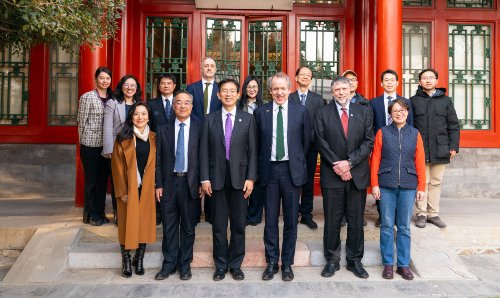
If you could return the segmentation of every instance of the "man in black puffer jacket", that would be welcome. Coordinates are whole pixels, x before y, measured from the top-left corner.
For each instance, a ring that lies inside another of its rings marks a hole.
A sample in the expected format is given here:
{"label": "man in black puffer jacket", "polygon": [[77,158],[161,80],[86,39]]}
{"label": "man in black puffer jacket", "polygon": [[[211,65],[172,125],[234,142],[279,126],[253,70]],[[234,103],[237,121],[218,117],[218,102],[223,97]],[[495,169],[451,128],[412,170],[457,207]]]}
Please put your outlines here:
{"label": "man in black puffer jacket", "polygon": [[425,69],[419,73],[419,86],[415,95],[410,98],[412,104],[414,116],[414,127],[420,131],[424,144],[426,164],[426,173],[427,199],[416,202],[417,213],[416,226],[423,229],[427,221],[443,229],[446,225],[439,217],[439,203],[441,192],[441,184],[444,174],[445,164],[450,163],[450,158],[454,156],[459,150],[460,127],[452,100],[445,94],[446,88],[436,88],[438,81],[438,73],[433,69]]}

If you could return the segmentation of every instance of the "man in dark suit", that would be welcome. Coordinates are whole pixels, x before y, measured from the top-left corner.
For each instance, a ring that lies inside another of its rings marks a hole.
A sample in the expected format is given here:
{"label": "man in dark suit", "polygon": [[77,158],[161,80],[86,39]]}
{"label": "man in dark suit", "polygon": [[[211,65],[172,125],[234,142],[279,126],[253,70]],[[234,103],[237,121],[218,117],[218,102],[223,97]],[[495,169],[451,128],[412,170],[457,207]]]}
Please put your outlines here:
{"label": "man in dark suit", "polygon": [[294,276],[291,266],[294,262],[297,233],[298,212],[301,186],[307,182],[307,172],[306,157],[310,144],[310,138],[311,130],[309,116],[306,108],[288,100],[291,84],[289,77],[284,73],[280,72],[269,78],[268,87],[274,101],[261,106],[254,113],[257,124],[257,132],[260,138],[259,143],[259,180],[266,194],[266,213],[264,237],[265,251],[267,266],[262,275],[262,280],[271,280],[278,271],[279,253],[279,232],[278,223],[281,202],[283,207],[283,219],[284,223],[282,249],[281,248],[282,280],[287,281],[293,280]]}
{"label": "man in dark suit", "polygon": [[155,276],[155,280],[162,280],[175,273],[178,266],[180,273],[180,278],[185,281],[191,278],[190,264],[193,258],[193,248],[195,237],[195,213],[198,199],[201,193],[198,161],[201,126],[200,122],[190,117],[192,109],[193,97],[188,91],[177,91],[173,104],[173,108],[175,112],[175,119],[159,127],[157,131],[156,191],[156,196],[161,205],[161,214],[163,229],[163,238],[162,245],[163,261],[161,269]]}
{"label": "man in dark suit", "polygon": [[[398,75],[393,69],[388,69],[381,73],[381,85],[384,90],[384,94],[370,100],[370,105],[373,112],[373,123],[374,135],[376,135],[377,131],[381,128],[392,123],[391,115],[388,112],[388,106],[390,102],[396,99],[403,99],[409,107],[407,120],[407,124],[413,126],[413,114],[411,101],[409,99],[402,97],[396,93],[398,85]],[[380,201],[376,199],[376,204],[379,217],[376,221],[375,225],[380,228],[380,206],[379,208]]]}
{"label": "man in dark suit", "polygon": [[[255,121],[252,115],[236,108],[236,102],[239,97],[239,83],[233,79],[224,79],[219,84],[218,95],[222,103],[222,109],[206,116],[202,126],[202,132],[200,144],[200,177],[204,194],[211,197],[213,201],[211,217],[212,221],[213,241],[213,256],[216,269],[212,277],[216,281],[224,279],[228,266],[234,280],[244,280],[244,275],[241,266],[245,253],[245,237],[246,215],[248,199],[253,189],[254,183],[257,179],[257,139]],[[230,241],[229,246],[227,238],[228,216],[230,223]]]}
{"label": "man in dark suit", "polygon": [[314,136],[313,125],[315,116],[320,108],[324,105],[325,102],[321,95],[313,92],[308,89],[311,83],[313,75],[312,71],[307,67],[303,66],[296,70],[295,79],[298,85],[298,89],[289,95],[289,101],[305,106],[308,111],[311,124],[311,143],[306,157],[307,169],[307,183],[302,186],[301,199],[299,210],[301,217],[300,223],[304,224],[311,229],[317,229],[317,225],[312,216],[314,191],[314,179],[317,163],[318,151],[314,143]]}
{"label": "man in dark suit", "polygon": [[324,253],[327,263],[320,275],[331,278],[339,268],[341,248],[340,233],[342,218],[345,214],[348,223],[347,232],[346,249],[347,269],[360,278],[367,278],[368,274],[361,263],[364,251],[363,215],[366,201],[366,189],[370,183],[368,158],[373,147],[373,141],[372,114],[368,108],[357,104],[351,104],[349,96],[349,81],[341,77],[334,80],[332,84],[332,92],[334,101],[325,108],[319,111],[315,121],[316,142],[321,158],[320,174],[325,218],[324,235]]}
{"label": "man in dark suit", "polygon": [[[169,121],[174,119],[175,115],[174,111],[172,107],[173,103],[173,96],[176,85],[176,78],[171,74],[166,74],[164,73],[159,75],[157,79],[157,86],[159,95],[157,98],[146,101],[151,111],[150,127],[152,131],[156,132],[158,127],[165,124]],[[157,201],[156,206],[156,223],[158,226],[161,222],[161,218],[160,205]]]}
{"label": "man in dark suit", "polygon": [[[194,99],[192,117],[202,122],[207,114],[220,110],[222,105],[221,102],[217,96],[218,89],[218,85],[215,81],[216,65],[215,61],[209,57],[205,57],[201,63],[201,73],[202,79],[187,86],[187,91],[191,93]],[[211,198],[205,197],[203,205],[203,208],[205,216],[205,220],[210,223],[211,208],[212,202]],[[197,222],[200,222],[201,210],[201,201],[200,203],[197,215]]]}

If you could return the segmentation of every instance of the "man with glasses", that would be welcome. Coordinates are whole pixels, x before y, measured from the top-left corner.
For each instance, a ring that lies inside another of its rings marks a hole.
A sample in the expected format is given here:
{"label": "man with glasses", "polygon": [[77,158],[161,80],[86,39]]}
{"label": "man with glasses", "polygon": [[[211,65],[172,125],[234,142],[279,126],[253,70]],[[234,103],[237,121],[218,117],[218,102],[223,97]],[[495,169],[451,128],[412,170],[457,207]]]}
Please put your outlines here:
{"label": "man with glasses", "polygon": [[[398,75],[393,69],[388,69],[381,73],[381,85],[384,90],[384,94],[370,100],[370,105],[373,112],[373,126],[374,134],[375,136],[379,129],[392,123],[392,119],[390,114],[388,111],[388,107],[389,103],[396,99],[403,99],[410,108],[408,112],[407,123],[408,124],[413,126],[413,112],[411,106],[411,101],[397,94],[397,88],[399,84],[398,79]],[[376,203],[379,216],[376,221],[375,225],[380,228],[380,211],[379,202],[377,199]]]}
{"label": "man with glasses", "polygon": [[289,96],[290,101],[300,105],[305,106],[309,113],[311,124],[311,142],[309,150],[306,157],[307,167],[307,183],[302,186],[301,199],[299,210],[301,217],[300,223],[305,225],[311,229],[317,229],[317,224],[313,219],[312,211],[313,209],[314,183],[314,178],[317,165],[318,151],[314,143],[314,136],[313,125],[315,116],[320,108],[324,106],[325,102],[321,95],[309,90],[313,76],[312,72],[308,67],[304,66],[296,69],[295,79],[298,85],[298,89]]}
{"label": "man with glasses", "polygon": [[423,140],[425,152],[426,168],[426,187],[427,195],[426,199],[416,202],[417,216],[415,225],[420,228],[424,228],[427,222],[435,225],[440,228],[445,228],[446,224],[439,218],[439,204],[441,193],[441,185],[444,173],[445,165],[449,163],[451,158],[459,151],[459,146],[460,130],[456,112],[453,103],[449,97],[445,95],[446,88],[436,88],[438,81],[438,74],[436,70],[432,69],[424,69],[419,74],[419,86],[415,95],[410,98],[415,115],[414,122],[414,126],[419,130]]}

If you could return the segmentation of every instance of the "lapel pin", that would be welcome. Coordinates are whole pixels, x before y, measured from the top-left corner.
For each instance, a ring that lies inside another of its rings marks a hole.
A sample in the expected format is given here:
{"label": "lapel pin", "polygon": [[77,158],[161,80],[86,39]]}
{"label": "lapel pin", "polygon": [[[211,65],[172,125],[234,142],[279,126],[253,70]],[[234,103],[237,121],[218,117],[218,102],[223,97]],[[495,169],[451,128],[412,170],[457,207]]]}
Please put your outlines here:
{"label": "lapel pin", "polygon": [[238,119],[239,122],[243,121],[240,119],[242,118]]}
{"label": "lapel pin", "polygon": [[266,112],[270,112],[270,110],[266,110]]}

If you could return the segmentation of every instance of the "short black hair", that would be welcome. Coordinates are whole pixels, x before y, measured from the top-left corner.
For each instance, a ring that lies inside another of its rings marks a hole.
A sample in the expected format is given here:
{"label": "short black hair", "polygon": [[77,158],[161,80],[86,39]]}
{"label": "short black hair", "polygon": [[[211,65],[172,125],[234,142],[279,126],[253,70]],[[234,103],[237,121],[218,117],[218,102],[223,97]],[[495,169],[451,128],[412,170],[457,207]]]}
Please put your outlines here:
{"label": "short black hair", "polygon": [[388,113],[391,114],[392,112],[393,107],[396,103],[400,105],[400,106],[404,108],[408,111],[410,107],[409,106],[404,99],[400,98],[397,99],[392,101],[391,101],[388,106]]}
{"label": "short black hair", "polygon": [[240,85],[238,81],[232,78],[228,78],[221,80],[218,84],[219,91],[223,85],[227,83],[231,83],[235,84],[237,88],[237,92],[239,93],[240,89]]}
{"label": "short black hair", "polygon": [[384,79],[384,76],[387,74],[392,74],[396,77],[396,81],[398,81],[399,78],[397,72],[391,69],[386,69],[386,70],[382,72],[381,77],[381,81],[385,80]]}
{"label": "short black hair", "polygon": [[301,69],[306,68],[310,70],[312,74],[312,77],[314,77],[314,73],[313,73],[312,69],[311,69],[307,66],[302,66],[298,68],[295,73],[295,76],[298,76],[300,72]]}
{"label": "short black hair", "polygon": [[157,79],[157,86],[159,86],[162,79],[165,78],[170,79],[175,85],[176,83],[176,79],[174,75],[172,74],[167,73],[163,73],[159,75]]}
{"label": "short black hair", "polygon": [[428,72],[433,72],[437,80],[438,78],[438,73],[435,69],[431,68],[428,68],[423,70],[419,73],[418,77],[420,82],[421,78],[422,74],[423,76],[423,73]]}

